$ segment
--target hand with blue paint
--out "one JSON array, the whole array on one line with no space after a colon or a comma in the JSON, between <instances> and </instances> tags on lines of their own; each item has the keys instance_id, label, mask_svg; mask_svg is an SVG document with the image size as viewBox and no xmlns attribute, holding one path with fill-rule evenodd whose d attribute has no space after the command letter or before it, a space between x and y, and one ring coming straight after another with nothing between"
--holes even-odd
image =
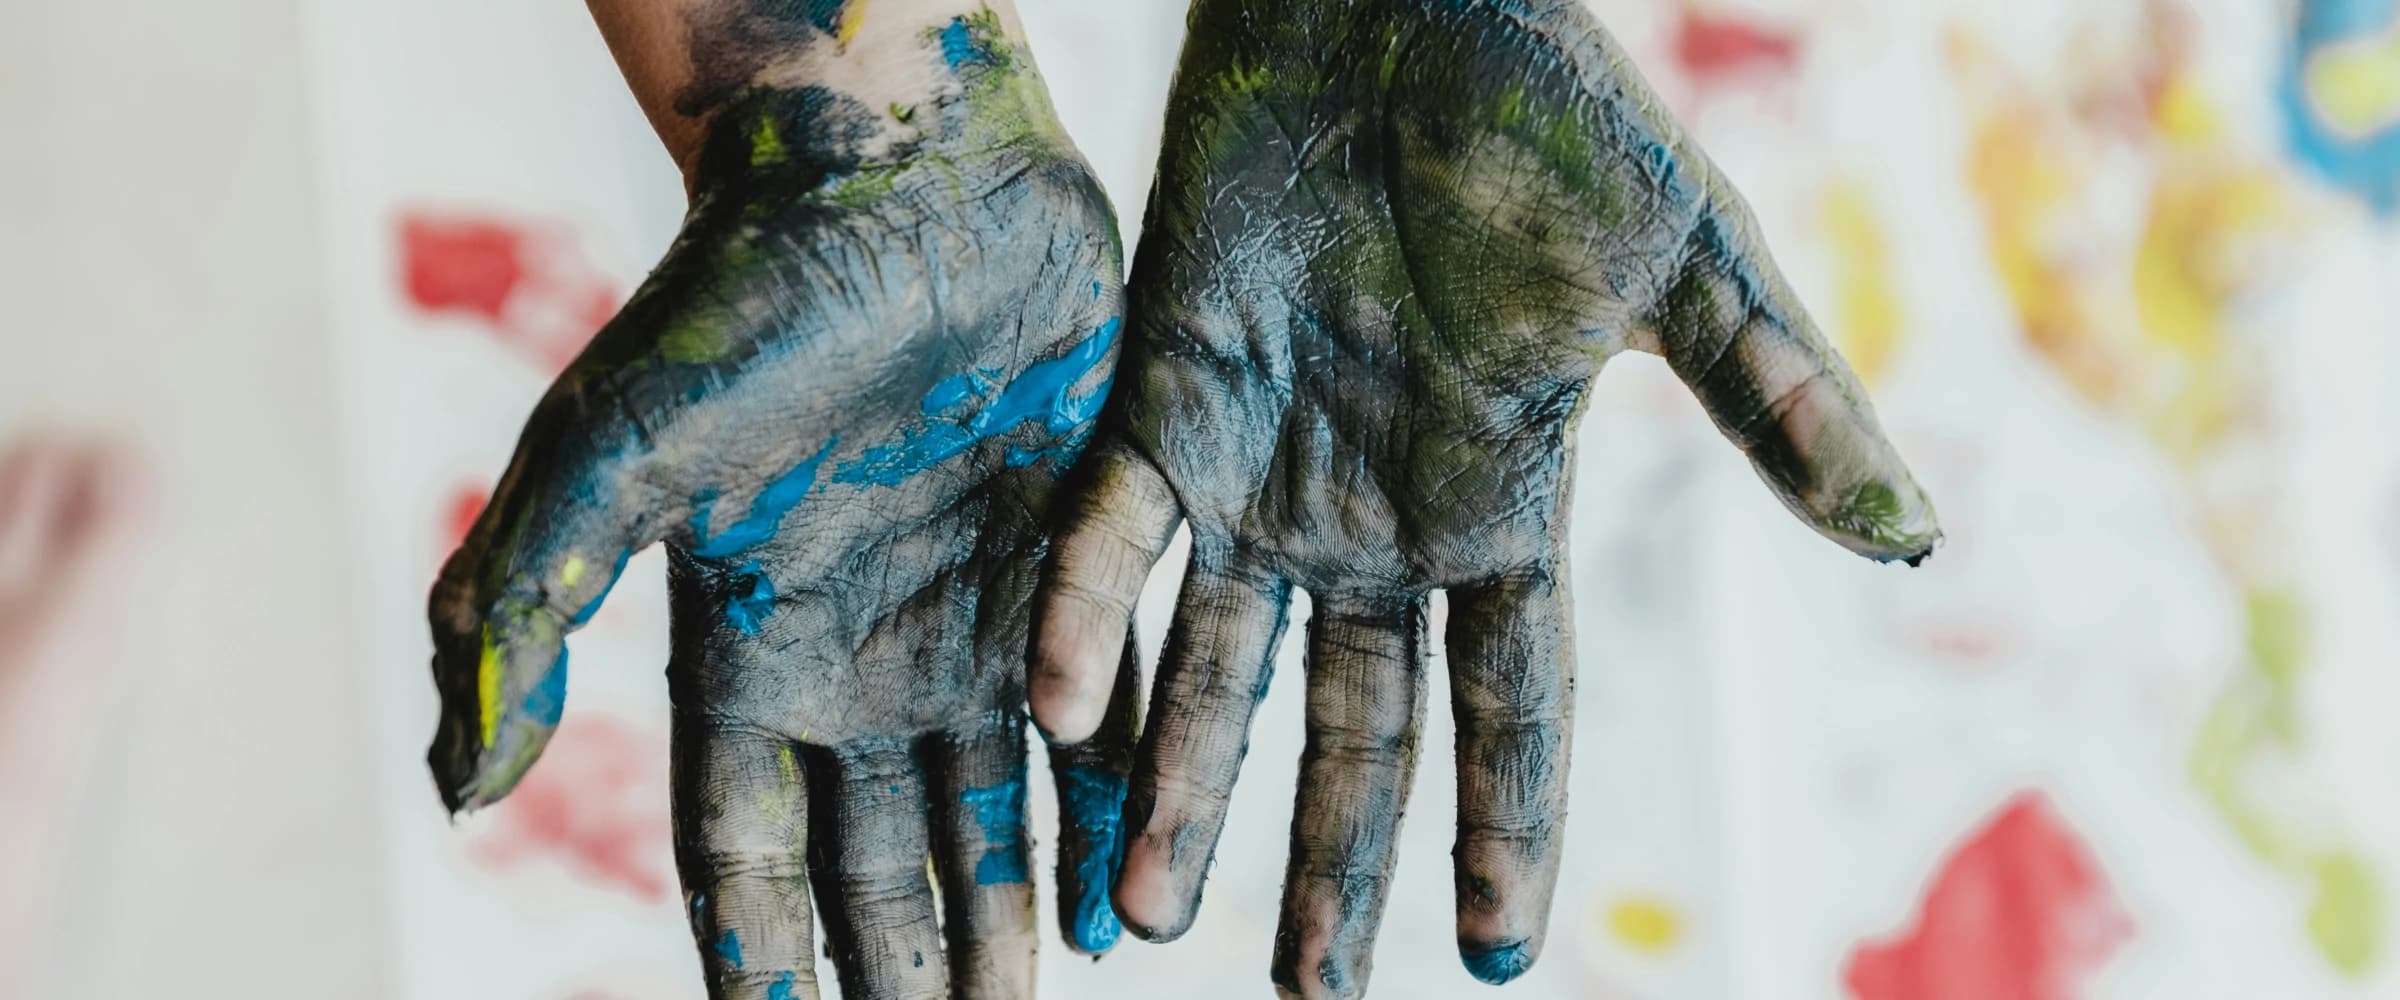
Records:
<instances>
[{"instance_id":1,"label":"hand with blue paint","mask_svg":"<svg viewBox=\"0 0 2400 1000\"><path fill-rule=\"evenodd\" d=\"M1192 550L1133 773L1117 905L1129 928L1152 940L1174 939L1191 925L1294 588L1308 590L1307 731L1271 978L1289 996L1364 995L1425 708L1431 591L1446 592L1448 688L1457 724L1456 941L1469 974L1499 984L1527 972L1541 950L1561 855L1573 681L1564 545L1572 434L1588 389L1609 356L1630 349L1661 355L1799 520L1858 555L1914 564L1940 537L1931 505L1880 430L1864 392L1776 271L1747 208L1577 0L1196 0L1171 102L1159 174L1128 292L1128 337L1119 382L1055 545L1036 620L1033 716L1055 740L1076 741L1096 731L1119 680L1126 623L1146 574L1183 522Z\"/></svg>"},{"instance_id":2,"label":"hand with blue paint","mask_svg":"<svg viewBox=\"0 0 2400 1000\"><path fill-rule=\"evenodd\" d=\"M670 565L676 855L712 998L779 1000L817 996L812 920L822 918L846 996L1029 997L1035 946L1022 703L1030 603L1058 478L1081 450L1108 391L1120 340L1120 250L1107 200L1059 128L1008 11L965 0L686 0L595 4L594 9L633 86L687 176L693 202L681 233L652 276L539 403L493 500L436 584L430 606L442 716L428 757L446 804L459 811L500 801L536 761L564 710L567 635L593 615L634 551L664 541ZM1071 826L1061 838L1062 922L1076 948L1105 951L1117 933L1108 895L1133 718L1127 697L1098 745L1052 756Z\"/></svg>"}]
</instances>

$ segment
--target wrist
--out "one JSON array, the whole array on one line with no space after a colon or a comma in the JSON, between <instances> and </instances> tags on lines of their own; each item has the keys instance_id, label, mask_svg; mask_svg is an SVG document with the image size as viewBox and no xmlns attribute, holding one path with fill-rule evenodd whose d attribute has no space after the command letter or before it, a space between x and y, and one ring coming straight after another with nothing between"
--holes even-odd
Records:
<instances>
[{"instance_id":1,"label":"wrist","mask_svg":"<svg viewBox=\"0 0 2400 1000\"><path fill-rule=\"evenodd\" d=\"M845 112L832 122L807 120L824 115L785 115L794 129L832 129L783 136L789 146L839 148L835 159L882 160L923 137L917 113L959 96L959 59L972 58L974 46L1008 49L1010 72L1032 76L1012 0L590 0L592 12L643 108L688 181L695 188L705 150L721 142L719 120L731 112L750 126L771 94L810 94L792 107L836 105Z\"/></svg>"}]
</instances>

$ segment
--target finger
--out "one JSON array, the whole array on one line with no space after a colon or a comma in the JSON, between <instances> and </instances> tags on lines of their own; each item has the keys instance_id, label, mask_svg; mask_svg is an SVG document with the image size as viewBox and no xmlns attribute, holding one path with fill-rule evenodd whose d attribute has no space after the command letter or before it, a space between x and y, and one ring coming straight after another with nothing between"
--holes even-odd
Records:
<instances>
[{"instance_id":1,"label":"finger","mask_svg":"<svg viewBox=\"0 0 2400 1000\"><path fill-rule=\"evenodd\" d=\"M1185 581L1152 696L1150 718L1129 788L1125 818L1128 835L1124 864L1116 889L1117 910L1124 923L1148 941L1172 941L1189 928L1225 817L1230 791L1247 747L1249 723L1268 686L1273 656L1287 620L1289 584L1242 559L1196 555Z\"/></svg>"},{"instance_id":2,"label":"finger","mask_svg":"<svg viewBox=\"0 0 2400 1000\"><path fill-rule=\"evenodd\" d=\"M1941 537L1932 505L1882 431L1864 390L1846 363L1819 331L1770 259L1746 206L1720 178L1685 249L1687 259L1653 315L1660 351L1727 437L1746 452L1760 475L1799 518L1823 535L1861 555L1884 561L1921 562Z\"/></svg>"},{"instance_id":3,"label":"finger","mask_svg":"<svg viewBox=\"0 0 2400 1000\"><path fill-rule=\"evenodd\" d=\"M1286 994L1303 997L1357 997L1365 994L1372 963L1372 948L1387 897L1398 831L1413 777L1424 706L1425 620L1423 598L1372 601L1321 597L1310 623L1307 666L1307 737L1298 785L1284 894L1272 968L1272 979Z\"/></svg>"},{"instance_id":4,"label":"finger","mask_svg":"<svg viewBox=\"0 0 2400 1000\"><path fill-rule=\"evenodd\" d=\"M1541 951L1560 862L1560 843L1565 817L1573 686L1573 664L1565 588L1540 570L1450 591L1446 643L1456 725L1459 825L1454 857L1457 892L1457 938L1463 963L1478 980L1505 984L1529 969Z\"/></svg>"},{"instance_id":5,"label":"finger","mask_svg":"<svg viewBox=\"0 0 2400 1000\"><path fill-rule=\"evenodd\" d=\"M648 435L626 417L623 408L562 380L527 424L514 459L462 547L448 560L431 595L429 610L435 647L433 671L443 707L428 759L445 802L453 812L487 805L506 795L540 755L563 711L567 666L565 635L589 620L633 553L656 539L643 490L649 463Z\"/></svg>"},{"instance_id":6,"label":"finger","mask_svg":"<svg viewBox=\"0 0 2400 1000\"><path fill-rule=\"evenodd\" d=\"M843 996L860 1000L914 1000L947 995L947 980L928 869L928 803L924 776L909 745L890 741L811 754L810 772L830 771L831 781L812 783L812 814L819 818L810 840L811 870Z\"/></svg>"},{"instance_id":7,"label":"finger","mask_svg":"<svg viewBox=\"0 0 2400 1000\"><path fill-rule=\"evenodd\" d=\"M1036 937L1027 814L1026 749L1023 720L1013 709L992 719L984 731L948 738L940 749L939 785L935 790L936 862L943 902L943 935L947 943L953 995L964 1000L1032 997Z\"/></svg>"},{"instance_id":8,"label":"finger","mask_svg":"<svg viewBox=\"0 0 2400 1000\"><path fill-rule=\"evenodd\" d=\"M1077 483L1053 548L1037 604L1029 678L1030 707L1034 720L1053 741L1070 744L1089 738L1100 725L1108 707L1133 610L1148 574L1171 540L1181 514L1167 482L1155 468L1123 445L1104 446L1076 471Z\"/></svg>"},{"instance_id":9,"label":"finger","mask_svg":"<svg viewBox=\"0 0 2400 1000\"><path fill-rule=\"evenodd\" d=\"M806 867L807 817L807 769L793 744L772 735L738 728L680 699L673 734L674 824L677 861L711 999L716 1000L813 1000L820 994L813 958L813 922Z\"/></svg>"},{"instance_id":10,"label":"finger","mask_svg":"<svg viewBox=\"0 0 2400 1000\"><path fill-rule=\"evenodd\" d=\"M1098 730L1084 743L1050 749L1050 762L1060 802L1061 820L1058 873L1061 931L1068 945L1080 954L1097 956L1114 948L1122 932L1111 894L1123 857L1122 816L1139 723L1138 649L1129 634L1122 646L1114 693Z\"/></svg>"}]
</instances>

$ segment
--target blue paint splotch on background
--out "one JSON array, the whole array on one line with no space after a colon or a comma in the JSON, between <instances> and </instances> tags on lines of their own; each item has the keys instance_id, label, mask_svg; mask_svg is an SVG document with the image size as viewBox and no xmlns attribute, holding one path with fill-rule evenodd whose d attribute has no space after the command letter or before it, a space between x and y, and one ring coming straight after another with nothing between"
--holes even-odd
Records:
<instances>
[{"instance_id":1,"label":"blue paint splotch on background","mask_svg":"<svg viewBox=\"0 0 2400 1000\"><path fill-rule=\"evenodd\" d=\"M735 576L725 611L728 622L745 635L756 636L761 632L764 623L773 612L777 591L756 560L744 564Z\"/></svg>"},{"instance_id":2,"label":"blue paint splotch on background","mask_svg":"<svg viewBox=\"0 0 2400 1000\"><path fill-rule=\"evenodd\" d=\"M2389 124L2364 136L2346 132L2327 120L2308 80L2312 60L2328 50L2400 28L2400 0L2302 0L2278 84L2278 102L2286 127L2286 136L2295 156L2324 180L2351 192L2387 218L2400 209L2400 124Z\"/></svg>"},{"instance_id":3,"label":"blue paint splotch on background","mask_svg":"<svg viewBox=\"0 0 2400 1000\"><path fill-rule=\"evenodd\" d=\"M1077 949L1095 955L1112 949L1120 938L1121 929L1109 892L1122 861L1121 816L1128 785L1125 778L1106 769L1076 764L1061 771L1061 806L1065 822L1090 840L1093 848L1077 861L1076 872L1082 891L1073 904L1071 931Z\"/></svg>"},{"instance_id":4,"label":"blue paint splotch on background","mask_svg":"<svg viewBox=\"0 0 2400 1000\"><path fill-rule=\"evenodd\" d=\"M1027 786L1022 778L1014 778L988 787L964 790L960 794L960 805L972 810L976 822L982 829L987 847L976 865L975 877L979 886L1029 882L1026 853L1025 807Z\"/></svg>"},{"instance_id":5,"label":"blue paint splotch on background","mask_svg":"<svg viewBox=\"0 0 2400 1000\"><path fill-rule=\"evenodd\" d=\"M795 974L789 971L785 971L770 985L767 995L767 1000L796 1000L795 983Z\"/></svg>"},{"instance_id":6,"label":"blue paint splotch on background","mask_svg":"<svg viewBox=\"0 0 2400 1000\"><path fill-rule=\"evenodd\" d=\"M774 535L784 517L805 498L815 484L819 468L831 454L838 441L837 437L828 440L820 451L765 486L753 500L748 514L711 539L708 526L717 497L713 490L696 497L690 524L694 534L693 555L713 559L728 558L763 542Z\"/></svg>"},{"instance_id":7,"label":"blue paint splotch on background","mask_svg":"<svg viewBox=\"0 0 2400 1000\"><path fill-rule=\"evenodd\" d=\"M732 968L738 970L744 967L743 951L737 933L733 930L727 929L714 944L715 953Z\"/></svg>"},{"instance_id":8,"label":"blue paint splotch on background","mask_svg":"<svg viewBox=\"0 0 2400 1000\"><path fill-rule=\"evenodd\" d=\"M546 727L555 727L562 720L568 673L568 653L563 647L552 665L537 684L521 699L519 709L528 719Z\"/></svg>"},{"instance_id":9,"label":"blue paint splotch on background","mask_svg":"<svg viewBox=\"0 0 2400 1000\"><path fill-rule=\"evenodd\" d=\"M1022 425L1037 422L1053 434L1066 434L1097 418L1114 378L1107 378L1089 392L1078 394L1073 390L1099 367L1118 335L1122 321L1112 318L1063 356L1029 366L1011 382L993 392L987 381L956 375L936 385L923 402L929 420L922 427L904 432L899 443L869 447L860 457L839 467L833 477L836 482L893 486L961 454L978 443L1010 433ZM965 416L950 416L968 398L985 400L982 406ZM964 398L953 398L960 390L969 394Z\"/></svg>"}]
</instances>

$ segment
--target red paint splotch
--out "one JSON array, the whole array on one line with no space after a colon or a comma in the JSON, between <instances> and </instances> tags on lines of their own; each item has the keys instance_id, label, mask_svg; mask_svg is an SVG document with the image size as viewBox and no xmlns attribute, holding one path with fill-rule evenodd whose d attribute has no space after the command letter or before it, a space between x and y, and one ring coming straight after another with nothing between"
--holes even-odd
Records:
<instances>
[{"instance_id":1,"label":"red paint splotch","mask_svg":"<svg viewBox=\"0 0 2400 1000\"><path fill-rule=\"evenodd\" d=\"M2039 792L2021 793L1953 852L1928 886L1914 925L1893 939L1864 943L1851 953L1844 973L1847 990L1857 1000L2072 1000L2081 995L2081 983L2131 935L2133 927L2082 841Z\"/></svg>"},{"instance_id":2,"label":"red paint splotch","mask_svg":"<svg viewBox=\"0 0 2400 1000\"><path fill-rule=\"evenodd\" d=\"M1687 4L1680 11L1674 37L1674 54L1678 66L1694 85L1705 90L1746 82L1779 80L1790 77L1797 69L1801 45L1795 32L1730 14L1712 13Z\"/></svg>"},{"instance_id":3,"label":"red paint splotch","mask_svg":"<svg viewBox=\"0 0 2400 1000\"><path fill-rule=\"evenodd\" d=\"M586 714L569 715L523 783L494 810L496 826L473 845L475 860L491 869L507 871L538 865L559 866L592 887L649 902L665 900L672 882L671 824L665 772L666 742L618 718Z\"/></svg>"},{"instance_id":4,"label":"red paint splotch","mask_svg":"<svg viewBox=\"0 0 2400 1000\"><path fill-rule=\"evenodd\" d=\"M479 484L466 484L455 488L444 505L442 519L444 555L456 549L464 543L489 500L489 492Z\"/></svg>"},{"instance_id":5,"label":"red paint splotch","mask_svg":"<svg viewBox=\"0 0 2400 1000\"><path fill-rule=\"evenodd\" d=\"M561 228L483 214L409 210L400 214L398 229L402 265L401 284L405 299L420 312L473 320L524 357L552 372L564 368L597 330L611 318L625 299L618 283L584 258Z\"/></svg>"}]
</instances>

